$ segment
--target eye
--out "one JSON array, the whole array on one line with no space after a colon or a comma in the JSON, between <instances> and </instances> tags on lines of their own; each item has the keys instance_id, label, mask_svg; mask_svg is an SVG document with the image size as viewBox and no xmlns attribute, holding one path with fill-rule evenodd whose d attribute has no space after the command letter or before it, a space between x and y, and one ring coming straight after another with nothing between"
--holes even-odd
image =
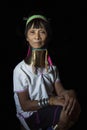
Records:
<instances>
[{"instance_id":1,"label":"eye","mask_svg":"<svg viewBox=\"0 0 87 130\"><path fill-rule=\"evenodd\" d=\"M43 30L41 30L40 33L45 34L47 33Z\"/></svg>"},{"instance_id":2,"label":"eye","mask_svg":"<svg viewBox=\"0 0 87 130\"><path fill-rule=\"evenodd\" d=\"M32 34L35 32L33 30L29 32Z\"/></svg>"},{"instance_id":3,"label":"eye","mask_svg":"<svg viewBox=\"0 0 87 130\"><path fill-rule=\"evenodd\" d=\"M41 31L41 33L45 33L45 31Z\"/></svg>"}]
</instances>

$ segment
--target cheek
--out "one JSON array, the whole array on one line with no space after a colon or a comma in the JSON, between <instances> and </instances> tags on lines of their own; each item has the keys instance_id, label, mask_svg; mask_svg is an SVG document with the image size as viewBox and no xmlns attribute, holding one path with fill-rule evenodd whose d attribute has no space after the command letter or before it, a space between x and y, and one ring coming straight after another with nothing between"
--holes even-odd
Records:
<instances>
[{"instance_id":1,"label":"cheek","mask_svg":"<svg viewBox=\"0 0 87 130\"><path fill-rule=\"evenodd\" d=\"M26 40L29 41L30 41L31 37L30 39L29 33L27 33Z\"/></svg>"},{"instance_id":2,"label":"cheek","mask_svg":"<svg viewBox=\"0 0 87 130\"><path fill-rule=\"evenodd\" d=\"M29 42L31 39L28 37L25 39Z\"/></svg>"},{"instance_id":3,"label":"cheek","mask_svg":"<svg viewBox=\"0 0 87 130\"><path fill-rule=\"evenodd\" d=\"M45 37L47 36L43 37L43 41L46 42L47 41L47 37Z\"/></svg>"}]
</instances>

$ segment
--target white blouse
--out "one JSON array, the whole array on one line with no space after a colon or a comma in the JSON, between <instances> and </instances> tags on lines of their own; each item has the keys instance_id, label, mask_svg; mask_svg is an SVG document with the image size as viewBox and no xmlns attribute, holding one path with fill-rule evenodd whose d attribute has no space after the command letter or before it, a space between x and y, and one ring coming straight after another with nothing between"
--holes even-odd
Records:
<instances>
[{"instance_id":1,"label":"white blouse","mask_svg":"<svg viewBox=\"0 0 87 130\"><path fill-rule=\"evenodd\" d=\"M48 97L53 95L54 85L55 82L60 80L59 77L59 75L57 67L53 65L48 67L50 68L48 70L46 73L45 67L43 70L39 68L37 70L37 74L34 73L32 69L32 66L25 63L24 59L23 61L22 61L14 68L13 73L13 84L14 98L16 106L17 114L18 117L23 116L25 118L26 118L32 115L33 113L32 111L24 112L21 107L17 94L17 92L20 92L26 90L27 88L29 92L29 96L31 100L38 100L42 98L48 98Z\"/></svg>"}]
</instances>

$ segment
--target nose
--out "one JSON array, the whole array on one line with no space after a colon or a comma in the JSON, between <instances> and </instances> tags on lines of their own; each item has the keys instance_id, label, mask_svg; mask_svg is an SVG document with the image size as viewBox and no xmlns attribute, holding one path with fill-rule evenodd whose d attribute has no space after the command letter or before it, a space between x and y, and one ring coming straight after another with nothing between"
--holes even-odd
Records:
<instances>
[{"instance_id":1,"label":"nose","mask_svg":"<svg viewBox=\"0 0 87 130\"><path fill-rule=\"evenodd\" d=\"M35 39L39 39L40 37L40 36L39 32L36 32L35 37Z\"/></svg>"}]
</instances>

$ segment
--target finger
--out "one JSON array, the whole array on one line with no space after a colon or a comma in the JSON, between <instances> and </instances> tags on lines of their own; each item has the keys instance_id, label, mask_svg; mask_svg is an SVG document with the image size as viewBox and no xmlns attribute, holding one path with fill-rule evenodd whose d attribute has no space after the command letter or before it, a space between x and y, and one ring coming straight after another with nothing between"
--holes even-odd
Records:
<instances>
[{"instance_id":1,"label":"finger","mask_svg":"<svg viewBox=\"0 0 87 130\"><path fill-rule=\"evenodd\" d=\"M76 100L74 100L72 105L71 109L70 109L68 114L71 115L71 114L74 109L76 102Z\"/></svg>"},{"instance_id":2,"label":"finger","mask_svg":"<svg viewBox=\"0 0 87 130\"><path fill-rule=\"evenodd\" d=\"M65 103L63 108L64 112L67 108L69 102L69 98L68 95L65 99Z\"/></svg>"},{"instance_id":3,"label":"finger","mask_svg":"<svg viewBox=\"0 0 87 130\"><path fill-rule=\"evenodd\" d=\"M73 105L73 101L74 101L72 97L69 101L69 102L65 111L66 114L68 114L71 109Z\"/></svg>"}]
</instances>

